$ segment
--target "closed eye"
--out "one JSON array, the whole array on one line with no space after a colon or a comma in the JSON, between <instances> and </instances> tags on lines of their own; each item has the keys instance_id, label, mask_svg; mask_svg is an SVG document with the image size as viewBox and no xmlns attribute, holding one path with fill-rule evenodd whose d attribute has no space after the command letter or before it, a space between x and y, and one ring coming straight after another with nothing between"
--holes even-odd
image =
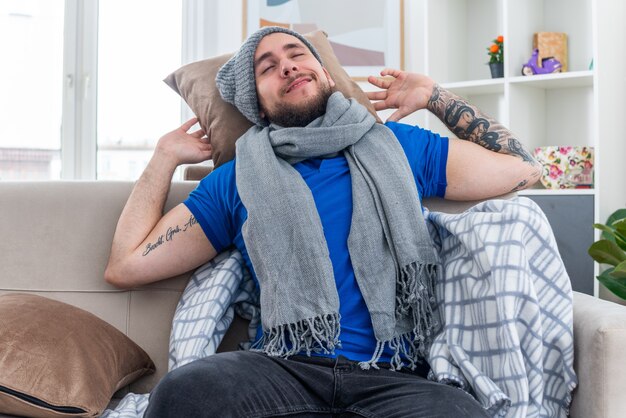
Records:
<instances>
[{"instance_id":1,"label":"closed eye","mask_svg":"<svg viewBox=\"0 0 626 418\"><path fill-rule=\"evenodd\" d=\"M274 65L271 65L262 70L261 74L264 74L265 73L270 69L274 67Z\"/></svg>"}]
</instances>

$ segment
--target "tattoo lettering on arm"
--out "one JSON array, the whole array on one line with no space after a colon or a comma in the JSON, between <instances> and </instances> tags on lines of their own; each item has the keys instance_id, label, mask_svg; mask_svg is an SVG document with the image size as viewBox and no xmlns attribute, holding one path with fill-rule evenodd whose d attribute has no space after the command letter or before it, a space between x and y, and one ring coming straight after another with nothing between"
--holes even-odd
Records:
<instances>
[{"instance_id":1,"label":"tattoo lettering on arm","mask_svg":"<svg viewBox=\"0 0 626 418\"><path fill-rule=\"evenodd\" d=\"M535 167L539 167L539 164L514 136L512 132L495 120L484 114L477 108L467 103L463 98L459 97L435 84L432 95L426 107L434 114L460 139L468 140L492 151L515 156Z\"/></svg>"},{"instance_id":2,"label":"tattoo lettering on arm","mask_svg":"<svg viewBox=\"0 0 626 418\"><path fill-rule=\"evenodd\" d=\"M187 223L185 223L183 227L184 227L183 232L187 231L190 228L197 224L197 222L196 218L192 215L191 215Z\"/></svg>"},{"instance_id":3,"label":"tattoo lettering on arm","mask_svg":"<svg viewBox=\"0 0 626 418\"><path fill-rule=\"evenodd\" d=\"M161 234L155 243L148 243L145 250L142 254L143 256L147 256L150 252L154 250L160 246L164 243L164 236L162 235Z\"/></svg>"},{"instance_id":4,"label":"tattoo lettering on arm","mask_svg":"<svg viewBox=\"0 0 626 418\"><path fill-rule=\"evenodd\" d=\"M168 227L166 233L159 236L157 240L153 243L147 243L144 251L141 256L146 256L153 251L165 243L173 240L176 234L183 232L185 232L198 223L196 219L192 214L188 221L184 224L182 228L178 225L172 227Z\"/></svg>"}]
</instances>

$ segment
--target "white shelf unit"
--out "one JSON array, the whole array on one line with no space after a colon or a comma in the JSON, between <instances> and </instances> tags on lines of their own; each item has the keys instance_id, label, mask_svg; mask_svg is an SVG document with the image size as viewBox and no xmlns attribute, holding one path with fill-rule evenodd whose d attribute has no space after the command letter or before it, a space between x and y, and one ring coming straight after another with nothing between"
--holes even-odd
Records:
<instances>
[{"instance_id":1,"label":"white shelf unit","mask_svg":"<svg viewBox=\"0 0 626 418\"><path fill-rule=\"evenodd\" d=\"M408 54L407 61L411 70L428 74L443 87L463 97L486 113L510 128L530 152L539 146L558 145L572 145L593 147L598 165L599 147L599 130L597 124L596 91L597 75L595 69L590 69L591 62L597 63L594 54L594 31L595 0L405 0ZM521 69L531 56L533 33L542 31L566 32L568 41L568 72L530 76L521 76ZM486 49L499 34L504 36L504 78L491 79ZM431 130L450 137L455 137L435 116L426 111L420 111L414 121ZM596 188L582 193L596 194Z\"/></svg>"},{"instance_id":2,"label":"white shelf unit","mask_svg":"<svg viewBox=\"0 0 626 418\"><path fill-rule=\"evenodd\" d=\"M597 59L594 48L597 29L595 25L596 0L405 0L405 19L408 70L427 74L443 87L465 98L474 105L509 128L530 152L539 146L570 145L593 147L595 152L595 165L600 164L600 132L597 121ZM566 32L568 42L568 72L531 76L522 76L521 70L532 54L533 33L542 32ZM547 190L539 183L533 188L520 193L554 209L553 216L559 217L560 206L571 205L573 199L579 199L589 211L584 219L585 227L591 229L591 223L599 221L598 185L601 180L596 171L594 189ZM504 35L504 78L492 79L488 64L487 48L498 35ZM444 136L455 137L437 117L424 110L410 120ZM598 294L597 281L593 280L593 294ZM598 274L598 265L593 265L594 274ZM563 215L567 217L567 207L563 207ZM589 241L590 229L585 237L585 241ZM596 68L590 69L592 59Z\"/></svg>"},{"instance_id":3,"label":"white shelf unit","mask_svg":"<svg viewBox=\"0 0 626 418\"><path fill-rule=\"evenodd\" d=\"M421 16L419 23L424 29L422 57L412 60L443 87L463 97L489 115L508 126L530 151L539 146L556 145L581 145L597 148L598 131L595 122L594 95L594 71L588 68L594 56L592 23L593 0L423 0L416 2L409 2L411 17ZM521 76L521 67L531 56L533 34L540 31L566 32L568 36L569 71L564 73L532 76ZM486 49L497 35L504 35L505 77L491 80ZM435 116L428 114L422 117L427 128L448 136L453 135Z\"/></svg>"},{"instance_id":4,"label":"white shelf unit","mask_svg":"<svg viewBox=\"0 0 626 418\"><path fill-rule=\"evenodd\" d=\"M595 195L595 190L591 189L568 189L554 190L542 188L530 188L518 192L518 195L527 196L582 196Z\"/></svg>"}]
</instances>

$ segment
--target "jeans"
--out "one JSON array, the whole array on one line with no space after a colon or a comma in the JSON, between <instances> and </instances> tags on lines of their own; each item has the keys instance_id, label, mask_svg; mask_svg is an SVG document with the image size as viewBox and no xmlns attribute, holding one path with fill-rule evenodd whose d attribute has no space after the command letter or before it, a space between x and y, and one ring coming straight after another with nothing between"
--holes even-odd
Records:
<instances>
[{"instance_id":1,"label":"jeans","mask_svg":"<svg viewBox=\"0 0 626 418\"><path fill-rule=\"evenodd\" d=\"M431 381L410 370L394 371L382 368L378 369L362 370L357 363L340 356L336 359L316 357L296 356L285 359L272 357L256 352L237 351L217 354L185 365L167 374L151 393L145 417L182 417L186 418L205 417L236 417L249 418L272 417L354 417L388 418L399 417L490 417L475 399L460 389Z\"/></svg>"}]
</instances>

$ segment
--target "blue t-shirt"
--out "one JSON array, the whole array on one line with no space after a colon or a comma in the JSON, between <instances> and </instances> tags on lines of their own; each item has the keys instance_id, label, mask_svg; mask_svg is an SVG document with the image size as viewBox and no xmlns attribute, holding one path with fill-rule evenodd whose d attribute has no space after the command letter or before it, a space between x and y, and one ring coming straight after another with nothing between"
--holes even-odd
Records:
<instances>
[{"instance_id":1,"label":"blue t-shirt","mask_svg":"<svg viewBox=\"0 0 626 418\"><path fill-rule=\"evenodd\" d=\"M340 340L342 344L331 357L342 355L356 361L369 361L373 355L376 343L370 316L354 275L347 244L352 214L352 197L351 178L347 160L341 155L334 158L305 160L293 166L301 175L311 191L320 217L329 252L340 302L341 328ZM237 191L234 160L219 167L201 181L198 186L184 202L195 217L213 246L218 253L233 245L241 252L258 286L258 281L246 249L242 234L242 226L247 218L247 211L242 202ZM415 178L420 198L432 196L444 196L446 188L446 167L448 151L448 139L421 128L388 121L385 125L392 130L404 150ZM392 351L387 347L380 361L390 361ZM257 338L262 335L260 329Z\"/></svg>"}]
</instances>

